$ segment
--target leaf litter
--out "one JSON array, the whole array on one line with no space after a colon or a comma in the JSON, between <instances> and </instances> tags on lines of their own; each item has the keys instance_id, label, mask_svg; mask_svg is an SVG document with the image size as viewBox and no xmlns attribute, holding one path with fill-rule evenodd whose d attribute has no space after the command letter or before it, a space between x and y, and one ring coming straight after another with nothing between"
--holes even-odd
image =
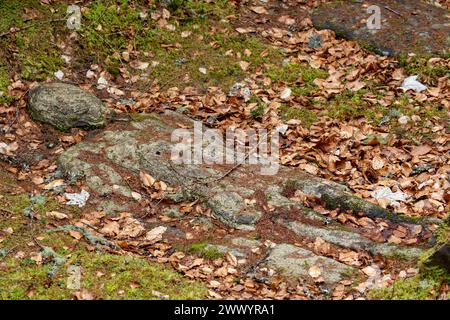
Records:
<instances>
[{"instance_id":1,"label":"leaf litter","mask_svg":"<svg viewBox=\"0 0 450 320\"><path fill-rule=\"evenodd\" d=\"M165 86L157 81L151 83L144 72L161 64L148 53L135 52L131 46L116 54L122 62L118 76L113 76L104 65L89 64L81 75L70 68L71 59L64 59L68 66L56 71L55 76L79 83L81 87L97 93L108 105L119 113L148 112L164 109L184 109L194 116L205 121L214 118L213 126L224 129L231 125L244 129L251 127L271 129L281 128L283 146L281 160L283 165L299 167L308 172L338 182L344 182L359 196L401 214L418 217L445 218L450 198L449 167L449 134L441 113L436 113L434 106L439 106L447 116L450 105L448 74L430 79L407 73L394 58L376 56L353 42L337 38L332 31L315 31L308 16L302 13L317 5L317 1L300 4L288 1L288 6L295 7L298 14L288 10L270 20L271 10L264 4L242 8L232 21L236 33L259 37L266 40L268 45L284 50L285 62L279 68L288 65L301 66L311 73L318 70L323 76L300 74L294 80L269 74L270 65L255 66L241 57L255 55L248 47L242 52L230 52L245 77L230 88L209 87L202 91L194 87ZM160 222L175 222L188 230L194 240L200 239L206 230L193 228L182 220L155 214L156 206L147 219L142 219L131 213L123 212L116 218L107 216L104 212L90 211L88 201L90 194L79 185L75 188L47 179L56 171L55 158L64 150L83 139L85 132L79 128L64 134L53 132L55 146L49 153L46 148L46 136L40 126L29 120L23 96L34 83L16 76L6 90L8 95L18 99L12 104L1 104L3 134L0 138L0 154L8 169L22 182L31 178L34 190L52 190L60 187L67 188L60 202L86 209L80 219L72 219L70 214L52 210L46 214L49 218L74 224L66 229L76 241L87 241L122 254L126 252L148 256L155 261L168 264L189 278L205 281L208 285L210 298L237 298L306 299L323 294L314 282L320 282L322 270L314 265L308 269L314 283L285 283L271 268L259 267L259 276L239 276L249 262L238 258L228 251L224 257L211 260L196 257L176 249L169 240L170 228ZM408 228L383 221L325 209L318 201L296 194L292 198L345 225L360 228L371 239L382 242L414 244L430 237L420 225ZM308 244L315 252L332 257L343 263L361 268L361 272L370 278L376 273L366 253L334 247L319 237ZM133 190L135 200L150 206L153 200L159 202L172 187L144 172L140 172L142 188ZM332 299L351 299L363 296L370 284L363 282L353 291L347 291L354 283L344 280L333 289ZM149 16L162 29L178 33L178 22L166 8L158 8ZM415 273L386 267L393 262L374 259L382 271L380 286L386 286L402 275L413 277ZM208 210L195 203L185 203L181 205L182 216L192 218L210 215ZM47 158L31 164L23 157L25 150L34 150L45 154ZM431 57L426 64L437 67L449 67L449 59ZM211 73L207 65L199 65L196 71L205 76ZM269 250L271 245L264 244L254 250L260 254ZM134 85L139 79L150 84L143 90ZM179 43L165 44L166 51L177 50ZM92 298L88 292L77 294L79 299ZM193 31L181 31L181 38L189 38ZM258 107L262 109L260 116L252 116L252 110ZM348 113L347 105L356 109ZM65 52L64 56L71 57L73 53ZM363 113L358 107L372 112ZM264 50L259 56L268 55Z\"/></svg>"}]
</instances>

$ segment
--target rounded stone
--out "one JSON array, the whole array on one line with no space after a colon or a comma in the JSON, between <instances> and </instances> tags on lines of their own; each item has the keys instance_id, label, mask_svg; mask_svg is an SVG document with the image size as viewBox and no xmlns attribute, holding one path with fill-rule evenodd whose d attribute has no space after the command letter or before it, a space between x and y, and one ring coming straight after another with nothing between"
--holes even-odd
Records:
<instances>
[{"instance_id":1,"label":"rounded stone","mask_svg":"<svg viewBox=\"0 0 450 320\"><path fill-rule=\"evenodd\" d=\"M29 94L28 109L31 115L34 120L49 124L62 131L66 131L74 127L80 127L88 129L100 127L105 124L105 116L107 108L103 105L102 101L92 94L76 86L63 83L48 83L39 85L30 90Z\"/></svg>"}]
</instances>

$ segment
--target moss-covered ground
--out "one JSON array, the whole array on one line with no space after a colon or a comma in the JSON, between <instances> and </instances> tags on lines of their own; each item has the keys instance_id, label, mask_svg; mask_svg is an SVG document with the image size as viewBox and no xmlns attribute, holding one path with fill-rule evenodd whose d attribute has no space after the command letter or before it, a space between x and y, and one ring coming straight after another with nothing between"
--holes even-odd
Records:
<instances>
[{"instance_id":1,"label":"moss-covered ground","mask_svg":"<svg viewBox=\"0 0 450 320\"><path fill-rule=\"evenodd\" d=\"M79 242L64 232L50 232L56 229L57 221L53 221L46 216L46 212L58 210L67 214L76 214L76 212L62 207L52 198L39 195L30 196L13 181L12 177L0 170L1 184L0 189L0 299L73 299L79 292L88 292L92 299L201 299L207 295L206 287L201 283L189 280L165 265L147 261L145 258L112 254L96 249L89 248L87 242ZM69 270L74 267L80 268L80 287L67 287L72 275ZM28 215L33 212L34 220Z\"/></svg>"},{"instance_id":2,"label":"moss-covered ground","mask_svg":"<svg viewBox=\"0 0 450 320\"><path fill-rule=\"evenodd\" d=\"M373 124L390 124L393 133L410 138L411 133L404 132L397 122L399 115L417 115L421 117L421 125L426 126L428 118L445 116L446 111L431 104L424 107L418 107L407 95L399 96L390 108L371 104L364 98L367 94L384 95L383 91L374 84L355 92L347 91L329 98L326 102L316 101L314 97L319 89L314 83L314 79L324 79L329 75L324 69L314 69L305 64L292 63L286 60L287 55L260 38L236 33L230 23L230 18L238 13L226 0L211 1L191 0L163 2L168 10L165 19L154 18L160 11L160 2L145 4L141 1L123 0L117 1L109 0L93 1L87 4L82 12L81 29L74 32L66 27L67 9L69 2L62 1L50 7L43 5L38 0L6 1L0 3L2 18L0 24L0 34L14 28L27 28L0 38L0 45L5 49L0 58L0 102L11 102L6 89L14 74L19 74L24 80L41 81L49 77L64 66L60 48L71 38L70 45L75 55L70 63L73 70L85 69L92 64L102 65L113 77L119 77L126 73L139 79L135 87L146 88L156 83L163 89L174 87L183 88L188 86L204 90L214 85L228 91L234 83L242 81L251 74L258 72L269 78L275 86L285 85L290 87L294 97L308 97L311 107L280 107L280 115L285 119L298 119L308 126L316 122L323 115L342 120L364 117ZM450 72L448 67L430 65L427 57L416 57L399 56L398 63L409 74L416 74L429 85L435 85L438 78ZM256 119L260 119L264 113L264 103L259 103L250 114ZM131 60L149 64L144 71L130 66Z\"/></svg>"}]
</instances>

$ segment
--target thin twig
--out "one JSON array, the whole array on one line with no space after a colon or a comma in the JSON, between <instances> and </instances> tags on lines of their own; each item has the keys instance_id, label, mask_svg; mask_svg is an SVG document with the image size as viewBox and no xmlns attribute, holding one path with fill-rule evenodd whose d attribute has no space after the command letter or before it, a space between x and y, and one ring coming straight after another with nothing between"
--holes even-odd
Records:
<instances>
[{"instance_id":1,"label":"thin twig","mask_svg":"<svg viewBox=\"0 0 450 320\"><path fill-rule=\"evenodd\" d=\"M3 256L0 257L0 261L1 261L6 258L8 254L12 252L12 251L18 247L16 244L15 246L14 246L7 250L6 251Z\"/></svg>"},{"instance_id":2,"label":"thin twig","mask_svg":"<svg viewBox=\"0 0 450 320\"><path fill-rule=\"evenodd\" d=\"M45 24L48 24L56 22L66 21L68 19L64 18L60 18L58 19L54 19L31 24L18 29L11 29L8 31L1 33L0 34L0 38L6 36L20 32L33 27Z\"/></svg>"},{"instance_id":3,"label":"thin twig","mask_svg":"<svg viewBox=\"0 0 450 320\"><path fill-rule=\"evenodd\" d=\"M15 215L15 213L14 212L9 210L5 208L0 208L0 212L1 211L5 212L11 215Z\"/></svg>"},{"instance_id":4,"label":"thin twig","mask_svg":"<svg viewBox=\"0 0 450 320\"><path fill-rule=\"evenodd\" d=\"M387 6L384 6L385 10L386 8L387 10L392 12L403 18L404 18L404 16L398 12L394 10Z\"/></svg>"},{"instance_id":5,"label":"thin twig","mask_svg":"<svg viewBox=\"0 0 450 320\"><path fill-rule=\"evenodd\" d=\"M100 229L90 224L83 221L81 221L81 223L90 228L96 231L100 231L98 230Z\"/></svg>"},{"instance_id":6,"label":"thin twig","mask_svg":"<svg viewBox=\"0 0 450 320\"><path fill-rule=\"evenodd\" d=\"M41 244L33 234L32 237L32 238L35 243L36 243L43 251L46 247ZM34 233L34 226L32 232Z\"/></svg>"},{"instance_id":7,"label":"thin twig","mask_svg":"<svg viewBox=\"0 0 450 320\"><path fill-rule=\"evenodd\" d=\"M267 137L268 133L266 133L261 140L261 138L260 138L257 144L250 150L249 150L244 159L229 170L219 177L213 180L207 183L216 182L220 180L221 180L230 174L240 166L245 163L248 158L252 152L256 151L256 150L264 139Z\"/></svg>"}]
</instances>

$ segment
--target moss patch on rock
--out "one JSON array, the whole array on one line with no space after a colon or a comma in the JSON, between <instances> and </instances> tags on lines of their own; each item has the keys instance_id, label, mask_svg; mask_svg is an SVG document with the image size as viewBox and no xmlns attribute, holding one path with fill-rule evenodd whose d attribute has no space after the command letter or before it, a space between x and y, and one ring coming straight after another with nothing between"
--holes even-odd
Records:
<instances>
[{"instance_id":1,"label":"moss patch on rock","mask_svg":"<svg viewBox=\"0 0 450 320\"><path fill-rule=\"evenodd\" d=\"M197 243L193 243L190 247L188 251L191 253L195 253L207 259L213 260L216 259L223 257L224 254L215 246L207 243L208 242L201 242Z\"/></svg>"},{"instance_id":2,"label":"moss patch on rock","mask_svg":"<svg viewBox=\"0 0 450 320\"><path fill-rule=\"evenodd\" d=\"M441 287L443 283L450 283L450 275L440 268L429 268L425 270L422 270L420 274L411 278L396 280L394 284L386 288L372 290L368 296L370 299L391 300L430 300L435 299L439 296Z\"/></svg>"}]
</instances>

